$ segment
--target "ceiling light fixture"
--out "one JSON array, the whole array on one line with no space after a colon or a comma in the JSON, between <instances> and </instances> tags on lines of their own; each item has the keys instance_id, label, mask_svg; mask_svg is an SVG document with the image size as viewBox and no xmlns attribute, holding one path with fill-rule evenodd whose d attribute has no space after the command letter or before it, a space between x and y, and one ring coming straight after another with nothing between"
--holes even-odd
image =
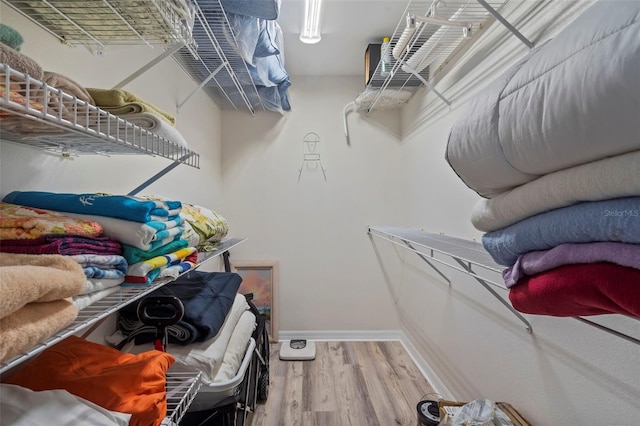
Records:
<instances>
[{"instance_id":1,"label":"ceiling light fixture","mask_svg":"<svg viewBox=\"0 0 640 426\"><path fill-rule=\"evenodd\" d=\"M301 41L308 44L313 44L317 43L321 40L320 29L320 16L322 0L305 0L305 10L303 27L300 36Z\"/></svg>"}]
</instances>

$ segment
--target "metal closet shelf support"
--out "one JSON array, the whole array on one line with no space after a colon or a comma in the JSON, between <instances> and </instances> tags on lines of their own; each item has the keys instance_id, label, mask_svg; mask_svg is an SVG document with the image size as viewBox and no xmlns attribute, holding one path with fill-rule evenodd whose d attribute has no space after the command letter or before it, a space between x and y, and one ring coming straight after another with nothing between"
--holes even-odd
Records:
<instances>
[{"instance_id":1,"label":"metal closet shelf support","mask_svg":"<svg viewBox=\"0 0 640 426\"><path fill-rule=\"evenodd\" d=\"M430 233L418 229L402 227L386 226L369 227L368 233L373 245L373 237L392 243L415 253L432 268L451 286L451 281L435 264L441 264L471 276L478 282L519 319L525 324L528 333L532 333L532 327L525 317L521 314L492 287L496 287L504 291L508 290L503 284L495 282L476 272L478 268L482 270L500 274L505 267L496 264L480 243L443 235ZM640 346L640 339L610 328L590 320L580 317L572 317L572 318ZM446 261L438 257L447 257Z\"/></svg>"},{"instance_id":2,"label":"metal closet shelf support","mask_svg":"<svg viewBox=\"0 0 640 426\"><path fill-rule=\"evenodd\" d=\"M376 237L409 250L415 253L451 285L451 280L433 264L436 263L441 264L464 273L472 277L520 320L524 323L527 332L532 334L532 327L528 320L518 312L501 296L491 287L494 286L503 289L507 288L480 275L473 270L474 265L493 272L500 272L502 267L494 263L488 254L483 250L481 245L477 243L425 232L408 228L394 227L370 227L368 232L370 236ZM454 262L448 262L437 257L436 253L447 256ZM416 246L421 247L422 251L418 250Z\"/></svg>"},{"instance_id":3,"label":"metal closet shelf support","mask_svg":"<svg viewBox=\"0 0 640 426\"><path fill-rule=\"evenodd\" d=\"M491 21L492 17L530 49L534 47L533 43L504 18L499 11L508 1L502 0L478 0L474 1L462 0L410 0L403 16L391 37L392 56L391 70L387 76L382 75L380 65L378 65L367 87L368 90L375 90L376 94L365 108L368 115L383 98L383 92L389 89L415 89L415 80L423 84L447 105L451 108L451 102L433 86L446 74L445 66L455 60L456 55L462 50L478 40L481 28L486 27Z\"/></svg>"}]
</instances>

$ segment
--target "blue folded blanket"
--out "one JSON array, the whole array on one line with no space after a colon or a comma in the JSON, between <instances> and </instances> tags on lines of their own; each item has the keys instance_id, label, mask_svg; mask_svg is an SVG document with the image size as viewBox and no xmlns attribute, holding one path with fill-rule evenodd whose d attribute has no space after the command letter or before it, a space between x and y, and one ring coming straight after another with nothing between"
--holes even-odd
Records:
<instances>
[{"instance_id":1,"label":"blue folded blanket","mask_svg":"<svg viewBox=\"0 0 640 426\"><path fill-rule=\"evenodd\" d=\"M281 0L221 0L221 3L225 12L257 17L269 20L273 20L277 19L280 11L280 6Z\"/></svg>"},{"instance_id":2,"label":"blue folded blanket","mask_svg":"<svg viewBox=\"0 0 640 426\"><path fill-rule=\"evenodd\" d=\"M520 255L533 251L550 249L563 243L585 243L603 241L613 241L627 243L640 243L640 197L626 197L593 202L585 202L535 215L502 229L485 234L482 239L483 246L498 264L512 266Z\"/></svg>"},{"instance_id":3,"label":"blue folded blanket","mask_svg":"<svg viewBox=\"0 0 640 426\"><path fill-rule=\"evenodd\" d=\"M96 215L116 218L139 222L149 222L153 220L163 221L179 214L181 207L181 201L157 201L136 199L134 197L93 193L83 194L57 193L34 191L14 191L5 196L3 200L8 203L62 212Z\"/></svg>"},{"instance_id":4,"label":"blue folded blanket","mask_svg":"<svg viewBox=\"0 0 640 426\"><path fill-rule=\"evenodd\" d=\"M161 296L174 296L180 299L184 306L184 316L177 324L167 327L168 340L173 343L184 345L195 342L200 342L213 338L220 330L226 317L232 306L242 279L237 273L191 271L189 275L180 277L173 282L153 291L146 297ZM143 324L137 317L137 302L125 307L119 311L118 328L128 339L134 338L137 345L154 341L156 331L155 327ZM169 316L172 312L165 312L162 307L148 307L147 314L162 317Z\"/></svg>"}]
</instances>

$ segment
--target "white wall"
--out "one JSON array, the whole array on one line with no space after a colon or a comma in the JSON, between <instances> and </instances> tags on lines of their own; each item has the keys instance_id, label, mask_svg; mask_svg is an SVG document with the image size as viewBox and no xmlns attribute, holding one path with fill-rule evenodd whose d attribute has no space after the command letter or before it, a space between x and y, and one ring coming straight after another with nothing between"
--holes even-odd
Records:
<instances>
[{"instance_id":1,"label":"white wall","mask_svg":"<svg viewBox=\"0 0 640 426\"><path fill-rule=\"evenodd\" d=\"M193 82L172 59L166 59L124 88L177 117L176 127L183 135L191 148L200 154L200 170L182 164L141 193L146 194L157 194L202 205L214 209L221 208L222 189L220 112L218 108L206 95L199 93L190 100L177 115L175 105L187 97L196 87ZM128 192L171 163L167 160L148 156L87 156L65 159L22 146L2 142L0 146L1 158L0 196L14 190L36 190L62 192L105 192L121 194ZM3 3L1 7L1 21L20 31L25 40L21 52L37 61L44 70L58 72L71 78L86 87L110 88L163 52L162 47L117 46L108 48L103 56L94 55L87 48L66 46Z\"/></svg>"},{"instance_id":2,"label":"white wall","mask_svg":"<svg viewBox=\"0 0 640 426\"><path fill-rule=\"evenodd\" d=\"M572 319L525 315L533 327L533 334L528 334L523 324L472 278L445 267L440 268L452 281L451 287L413 253L376 240L384 266L389 273L388 283L397 296L397 307L402 331L407 335L411 346L442 385L440 389L445 396L468 401L481 396L494 400L510 402L535 425L636 425L640 416L640 351L638 346ZM522 56L527 50L515 40L503 39L498 27L493 27L486 40L469 51L465 61L436 86L450 97L454 105L450 111L434 96L423 91L403 110L402 181L405 222L409 225L468 239L479 239L482 235L470 225L469 213L478 197L457 178L444 159L448 133L453 122L464 114L465 100L514 58ZM556 11L561 16L547 23L518 17L516 8L511 17L537 44L569 21L564 16L573 8L574 12L589 3L558 2ZM640 337L638 321L615 316L609 316L600 320L624 332ZM501 282L500 276L488 274L495 282ZM488 53L494 54L492 60L481 59ZM498 291L506 299L506 291Z\"/></svg>"},{"instance_id":3,"label":"white wall","mask_svg":"<svg viewBox=\"0 0 640 426\"><path fill-rule=\"evenodd\" d=\"M398 218L400 192L398 174L401 150L397 137L399 118L397 110L382 117L382 121L392 128L382 127L379 121L353 113L349 114L351 145L347 145L342 122L342 108L362 90L362 79L358 77L304 79L293 77L290 94L293 110L284 116L274 113L261 113L252 119L245 113L223 111L223 165L225 211L234 234L250 238L232 253L232 260L275 260L279 262L280 284L280 331L351 330L397 330L398 326L389 299L388 291L375 263L367 234L367 225L392 222ZM316 132L320 138L321 162L326 171L326 181L320 168L304 167L299 178L299 170L303 165L303 139L308 132Z\"/></svg>"},{"instance_id":4,"label":"white wall","mask_svg":"<svg viewBox=\"0 0 640 426\"><path fill-rule=\"evenodd\" d=\"M219 111L202 93L196 96L178 116L177 127L201 156L201 171L181 166L146 191L195 202L218 210L228 219L232 235L250 238L232 252L232 260L278 260L280 265L280 330L295 332L367 332L403 330L420 361L426 361L443 393L463 401L481 396L510 402L536 425L635 425L640 411L640 373L638 347L573 320L529 316L535 333L527 334L522 323L470 278L450 270L451 288L413 254L379 242L371 243L366 233L368 225L409 225L465 238L481 237L468 221L470 208L478 197L461 183L443 160L447 133L476 84L462 71L475 68L479 74L491 75L525 52L517 43L506 44L501 59L480 66L478 58L497 49L495 44L470 52L473 65L454 69L455 85L443 80L440 90L453 95L454 108L450 111L423 91L401 112L375 113L370 118L358 113L348 114L352 145L347 145L342 128L342 108L362 90L361 77L305 79L292 76L291 98L293 111L284 116L261 112L253 118L242 112ZM1 196L12 190L89 191L126 192L166 165L166 160L142 157L82 158L68 161L2 142L0 186ZM86 85L109 87L156 55L158 51L131 47L110 50L104 58L97 58L84 49L64 47L3 5L2 21L20 29L27 40L22 52L38 60L46 69L62 72ZM194 85L171 60L167 60L127 88L172 113L175 103L190 93ZM303 136L315 131L321 139L321 157L327 181L319 169L304 169L298 181L298 170L302 166ZM525 34L552 34L555 25ZM511 21L527 29L533 19ZM638 323L617 324L630 331ZM558 1L560 10L573 3Z\"/></svg>"}]
</instances>

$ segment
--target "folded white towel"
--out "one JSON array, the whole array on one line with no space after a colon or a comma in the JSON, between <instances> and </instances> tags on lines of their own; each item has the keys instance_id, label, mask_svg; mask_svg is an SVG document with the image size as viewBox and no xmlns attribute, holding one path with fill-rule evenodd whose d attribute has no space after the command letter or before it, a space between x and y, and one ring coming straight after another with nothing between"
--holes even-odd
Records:
<instances>
[{"instance_id":1,"label":"folded white towel","mask_svg":"<svg viewBox=\"0 0 640 426\"><path fill-rule=\"evenodd\" d=\"M472 224L479 230L488 232L503 228L534 215L547 211L586 201L599 201L609 199L640 195L640 150L611 157L554 172L500 194L490 199L482 199L474 205L471 215Z\"/></svg>"},{"instance_id":2,"label":"folded white towel","mask_svg":"<svg viewBox=\"0 0 640 426\"><path fill-rule=\"evenodd\" d=\"M183 147L187 147L187 142L178 130L160 117L151 113L143 112L137 113L121 114L120 117L125 120L153 133L178 145Z\"/></svg>"}]
</instances>

